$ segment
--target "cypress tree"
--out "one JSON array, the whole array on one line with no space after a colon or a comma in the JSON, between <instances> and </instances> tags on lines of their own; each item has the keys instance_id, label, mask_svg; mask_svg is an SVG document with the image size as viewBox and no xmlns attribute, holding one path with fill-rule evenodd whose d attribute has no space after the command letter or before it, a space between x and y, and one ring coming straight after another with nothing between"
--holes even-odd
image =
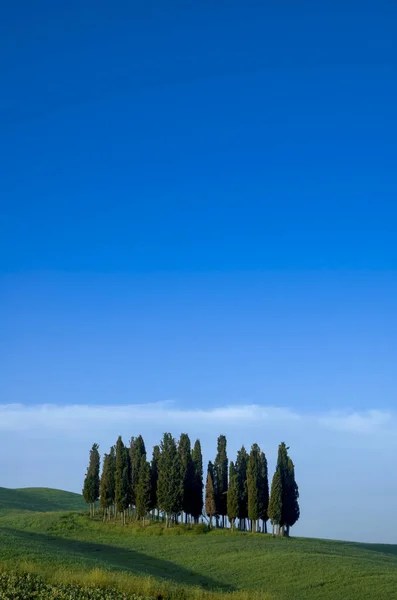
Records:
<instances>
[{"instance_id":1,"label":"cypress tree","mask_svg":"<svg viewBox=\"0 0 397 600\"><path fill-rule=\"evenodd\" d=\"M228 478L228 462L226 450L227 442L226 438L223 434L218 437L217 454L215 459L214 468L215 503L216 509L216 515L222 516L222 526L224 526L225 517L227 513L227 500Z\"/></svg>"},{"instance_id":2,"label":"cypress tree","mask_svg":"<svg viewBox=\"0 0 397 600\"><path fill-rule=\"evenodd\" d=\"M238 516L239 508L239 501L238 478L237 473L233 462L231 460L229 470L229 484L227 494L227 513L229 520L231 524L231 529L233 530L235 525L235 521Z\"/></svg>"},{"instance_id":3,"label":"cypress tree","mask_svg":"<svg viewBox=\"0 0 397 600\"><path fill-rule=\"evenodd\" d=\"M279 471L280 475L282 494L282 499L281 504L282 508L281 517L279 525L280 525L279 533L284 536L284 527L286 523L288 508L288 489L289 487L288 482L289 478L288 465L288 449L285 443L283 442L279 445L278 454L277 467L275 468Z\"/></svg>"},{"instance_id":4,"label":"cypress tree","mask_svg":"<svg viewBox=\"0 0 397 600\"><path fill-rule=\"evenodd\" d=\"M203 461L200 441L197 438L192 453L192 457L194 472L194 484L192 502L193 500L191 512L196 524L199 518L202 514L203 508Z\"/></svg>"},{"instance_id":5,"label":"cypress tree","mask_svg":"<svg viewBox=\"0 0 397 600\"><path fill-rule=\"evenodd\" d=\"M248 517L251 521L251 531L257 531L257 525L260 515L261 468L260 449L257 444L253 444L248 460L247 475L248 503Z\"/></svg>"},{"instance_id":6,"label":"cypress tree","mask_svg":"<svg viewBox=\"0 0 397 600\"><path fill-rule=\"evenodd\" d=\"M274 537L274 530L275 524L277 527L277 532L279 535L280 530L282 511L282 494L283 492L281 482L281 478L280 471L277 469L273 477L272 486L270 494L269 506L268 511L269 518L272 524L272 534Z\"/></svg>"},{"instance_id":7,"label":"cypress tree","mask_svg":"<svg viewBox=\"0 0 397 600\"><path fill-rule=\"evenodd\" d=\"M267 533L268 508L269 502L269 494L268 471L268 467L267 460L265 454L261 451L260 458L260 465L261 469L260 478L260 494L259 498L260 506L259 518L263 520L263 529L264 533Z\"/></svg>"},{"instance_id":8,"label":"cypress tree","mask_svg":"<svg viewBox=\"0 0 397 600\"><path fill-rule=\"evenodd\" d=\"M191 450L191 443L188 434L183 433L180 437L178 448L181 457L182 479L183 492L182 503L182 509L185 514L185 523L188 519L188 515L192 515L193 505L194 483L194 468Z\"/></svg>"},{"instance_id":9,"label":"cypress tree","mask_svg":"<svg viewBox=\"0 0 397 600\"><path fill-rule=\"evenodd\" d=\"M112 499L110 496L110 479L111 475L110 471L111 455L105 453L103 462L103 466L101 478L100 483L100 505L103 510L103 520L106 520L107 516L109 519L109 510L112 503Z\"/></svg>"},{"instance_id":10,"label":"cypress tree","mask_svg":"<svg viewBox=\"0 0 397 600\"><path fill-rule=\"evenodd\" d=\"M274 537L274 530L276 525L279 534L280 529L282 514L282 487L280 471L277 469L273 477L271 488L270 498L269 502L268 511L268 515L271 521L272 525L272 534Z\"/></svg>"},{"instance_id":11,"label":"cypress tree","mask_svg":"<svg viewBox=\"0 0 397 600\"><path fill-rule=\"evenodd\" d=\"M132 437L130 441L129 455L131 467L131 479L132 483L131 496L131 504L135 506L136 504L136 493L139 483L139 473L141 462L142 455L146 455L146 450L144 441L142 436L140 434L137 438Z\"/></svg>"},{"instance_id":12,"label":"cypress tree","mask_svg":"<svg viewBox=\"0 0 397 600\"><path fill-rule=\"evenodd\" d=\"M89 464L87 469L82 492L84 499L90 508L90 517L94 516L95 512L95 504L99 497L100 480L99 476L100 472L100 461L99 448L98 444L94 443L90 452L89 460Z\"/></svg>"},{"instance_id":13,"label":"cypress tree","mask_svg":"<svg viewBox=\"0 0 397 600\"><path fill-rule=\"evenodd\" d=\"M298 521L300 514L300 510L298 501L299 497L299 493L298 486L295 480L295 472L294 465L290 457L288 457L287 464L287 476L285 482L286 488L284 496L283 517L283 522L285 526L285 531L286 535L289 535L289 529Z\"/></svg>"},{"instance_id":14,"label":"cypress tree","mask_svg":"<svg viewBox=\"0 0 397 600\"><path fill-rule=\"evenodd\" d=\"M115 502L117 510L122 515L122 524L125 525L125 512L128 506L128 502L130 487L128 456L126 448L120 435L116 444L116 458L115 481Z\"/></svg>"},{"instance_id":15,"label":"cypress tree","mask_svg":"<svg viewBox=\"0 0 397 600\"><path fill-rule=\"evenodd\" d=\"M176 442L170 433L165 433L161 442L159 460L157 494L159 508L166 513L166 525L167 527L171 516L175 521L182 508L182 497L183 493L182 480L182 470L180 454L177 448Z\"/></svg>"},{"instance_id":16,"label":"cypress tree","mask_svg":"<svg viewBox=\"0 0 397 600\"><path fill-rule=\"evenodd\" d=\"M239 512L238 514L240 529L245 529L245 521L248 517L248 500L247 477L248 455L243 445L242 448L238 451L236 463L236 468L238 481L239 495Z\"/></svg>"},{"instance_id":17,"label":"cypress tree","mask_svg":"<svg viewBox=\"0 0 397 600\"><path fill-rule=\"evenodd\" d=\"M108 490L108 494L110 501L109 514L109 518L112 505L115 512L115 482L116 460L116 451L115 446L112 446L110 450L109 457L109 467L108 465L109 471Z\"/></svg>"},{"instance_id":18,"label":"cypress tree","mask_svg":"<svg viewBox=\"0 0 397 600\"><path fill-rule=\"evenodd\" d=\"M138 484L136 492L136 503L137 515L138 519L142 519L144 525L144 520L150 508L151 494L151 471L150 466L146 459L146 455L141 456L141 463L139 471Z\"/></svg>"},{"instance_id":19,"label":"cypress tree","mask_svg":"<svg viewBox=\"0 0 397 600\"><path fill-rule=\"evenodd\" d=\"M151 488L150 510L153 511L158 508L157 494L158 472L158 466L160 454L160 449L158 445L154 445L151 466L151 483L150 490Z\"/></svg>"},{"instance_id":20,"label":"cypress tree","mask_svg":"<svg viewBox=\"0 0 397 600\"><path fill-rule=\"evenodd\" d=\"M205 497L205 507L206 513L209 518L210 526L212 529L212 519L216 512L215 494L214 483L214 468L211 462L209 462L208 467L206 484Z\"/></svg>"}]
</instances>

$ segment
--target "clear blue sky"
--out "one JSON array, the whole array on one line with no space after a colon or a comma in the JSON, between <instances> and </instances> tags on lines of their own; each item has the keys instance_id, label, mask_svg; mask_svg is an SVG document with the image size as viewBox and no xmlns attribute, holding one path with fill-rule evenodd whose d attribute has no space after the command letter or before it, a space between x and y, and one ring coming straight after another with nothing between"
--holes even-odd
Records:
<instances>
[{"instance_id":1,"label":"clear blue sky","mask_svg":"<svg viewBox=\"0 0 397 600\"><path fill-rule=\"evenodd\" d=\"M243 436L248 447L254 440L275 455L277 445L290 432L307 510L303 512L300 534L365 538L367 515L390 492L386 468L377 472L382 498L370 496L358 514L353 502L340 533L314 518L309 474L316 469L312 450L322 443L338 478L338 458L351 449L351 469L367 484L377 465L397 450L392 433L397 433L397 5L393 2L8 2L0 22L0 398L4 440L15 445L15 464L1 463L3 485L39 484L80 489L80 481L65 455L65 485L41 455L36 435L46 436L52 418L59 424L67 443L76 443L76 464L83 469L95 429L77 444L70 415L77 403L105 422L113 407L139 403L145 406L131 417L149 437L155 435L144 418L149 403L173 401L172 414L160 411L159 433L172 422L176 436L183 430L208 433L207 418L215 428L205 450L210 459L216 436L230 425L230 443L233 449ZM260 416L263 435L248 422L238 431L233 430L233 407L256 414L258 407L284 408L306 425L289 431L290 417ZM18 456L19 435L31 439L32 456L30 467ZM99 441L103 450L127 423L114 420ZM390 527L378 528L366 538L390 540ZM43 403L65 412L42 416ZM125 436L137 433L132 422ZM326 481L320 494L329 495Z\"/></svg>"}]
</instances>

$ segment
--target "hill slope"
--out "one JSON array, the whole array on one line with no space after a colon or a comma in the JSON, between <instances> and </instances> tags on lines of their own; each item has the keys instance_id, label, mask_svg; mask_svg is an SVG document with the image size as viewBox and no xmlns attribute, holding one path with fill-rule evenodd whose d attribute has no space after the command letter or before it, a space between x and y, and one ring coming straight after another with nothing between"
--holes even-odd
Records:
<instances>
[{"instance_id":1,"label":"hill slope","mask_svg":"<svg viewBox=\"0 0 397 600\"><path fill-rule=\"evenodd\" d=\"M29 561L39 565L44 572L59 567L75 573L95 568L128 573L135 576L151 576L158 580L166 580L188 589L193 586L225 592L247 591L247 597L264 598L274 600L385 600L397 599L397 546L349 543L310 539L282 539L258 534L218 531L197 535L186 533L182 527L166 531L157 523L144 529L139 526L122 526L93 521L78 513L29 513L3 512L0 516L0 564L5 561L17 564L21 561Z\"/></svg>"},{"instance_id":2,"label":"hill slope","mask_svg":"<svg viewBox=\"0 0 397 600\"><path fill-rule=\"evenodd\" d=\"M10 489L0 487L0 511L9 510L43 512L56 511L79 510L85 510L86 505L81 495L71 492L46 488L32 488Z\"/></svg>"}]
</instances>

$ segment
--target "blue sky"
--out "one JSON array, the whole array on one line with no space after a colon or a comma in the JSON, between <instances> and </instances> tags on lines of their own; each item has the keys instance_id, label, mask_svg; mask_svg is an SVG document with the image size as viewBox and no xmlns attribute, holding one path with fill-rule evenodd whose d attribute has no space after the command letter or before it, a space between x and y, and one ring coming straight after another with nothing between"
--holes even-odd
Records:
<instances>
[{"instance_id":1,"label":"blue sky","mask_svg":"<svg viewBox=\"0 0 397 600\"><path fill-rule=\"evenodd\" d=\"M151 446L166 428L202 437L206 460L212 458L219 432L228 434L231 459L239 443L259 443L273 461L281 439L290 443L302 496L302 518L296 529L298 534L395 542L397 531L388 523L367 524L374 505L385 508L397 494L397 480L389 481L396 449L397 269L396 219L397 89L396 6L394 2L228 2L115 3L106 7L91 3L14 3L6 7L0 26L0 63L2 74L0 101L0 364L0 444L8 453L0 452L1 482L5 486L44 485L80 490L89 445L96 439L105 452L120 432L127 438L141 431ZM343 516L334 499L349 502ZM28 441L31 453L27 462L21 444ZM325 505L330 516L325 521L318 508ZM50 451L43 453L39 440L46 440ZM55 471L56 460L62 460L62 473ZM328 477L317 475L326 464Z\"/></svg>"}]
</instances>

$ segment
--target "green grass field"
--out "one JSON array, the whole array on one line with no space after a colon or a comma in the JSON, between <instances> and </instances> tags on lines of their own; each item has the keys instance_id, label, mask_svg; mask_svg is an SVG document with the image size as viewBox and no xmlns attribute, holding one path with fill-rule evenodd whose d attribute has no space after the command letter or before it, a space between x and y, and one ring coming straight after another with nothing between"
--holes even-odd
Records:
<instances>
[{"instance_id":1,"label":"green grass field","mask_svg":"<svg viewBox=\"0 0 397 600\"><path fill-rule=\"evenodd\" d=\"M47 512L52 511L85 510L86 506L82 497L80 494L47 488L35 488L9 489L0 487L0 511L4 509L9 510Z\"/></svg>"},{"instance_id":2,"label":"green grass field","mask_svg":"<svg viewBox=\"0 0 397 600\"><path fill-rule=\"evenodd\" d=\"M104 524L99 520L90 521L86 514L75 512L29 512L26 506L17 511L13 490L10 494L11 502L7 509L7 490L2 490L0 516L0 563L4 569L19 565L43 574L47 577L68 580L86 580L111 582L144 595L161 595L179 598L251 598L260 598L268 600L386 600L397 598L397 546L351 543L302 538L274 539L270 536L218 530L204 534L202 529L189 531L184 526L164 530L160 524L154 524L144 529L138 525L122 527L115 524ZM33 494L41 506L45 498L57 508L68 502L66 492L35 490ZM32 490L18 492L25 498L32 498ZM71 495L69 508L78 500Z\"/></svg>"}]
</instances>

